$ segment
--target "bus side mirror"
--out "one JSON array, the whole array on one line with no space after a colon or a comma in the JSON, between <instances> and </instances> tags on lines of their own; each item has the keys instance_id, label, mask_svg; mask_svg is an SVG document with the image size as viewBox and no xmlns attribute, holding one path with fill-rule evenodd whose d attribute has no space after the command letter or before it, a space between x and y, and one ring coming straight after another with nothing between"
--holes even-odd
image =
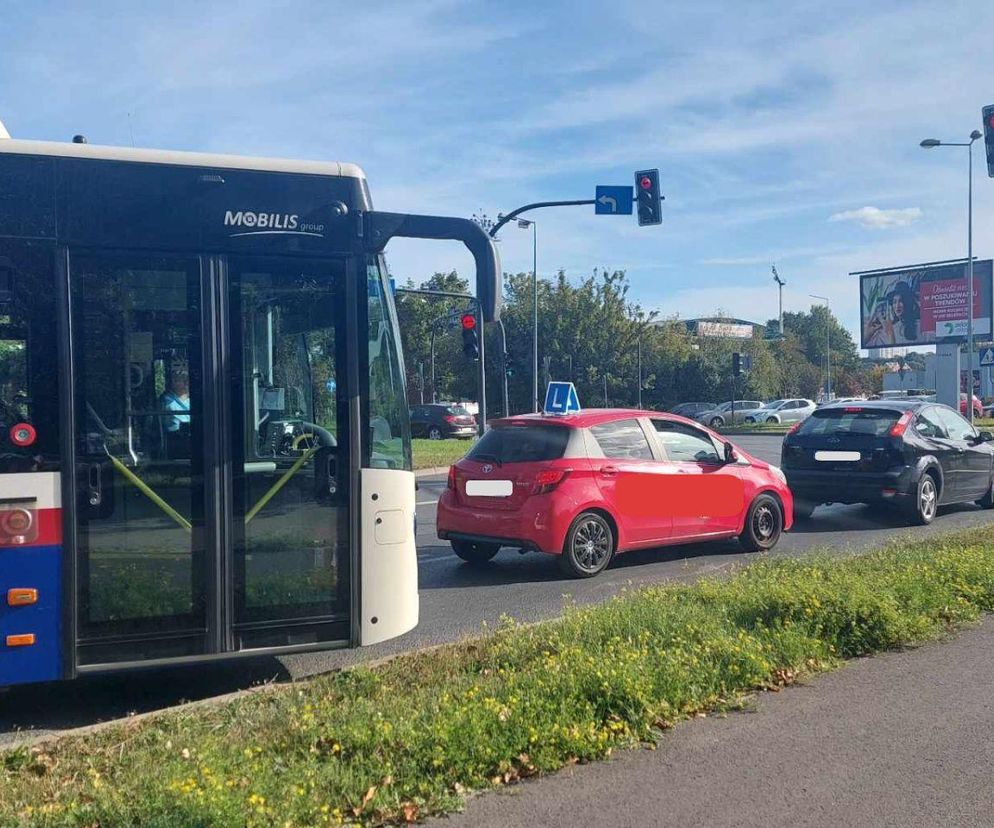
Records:
<instances>
[{"instance_id":1,"label":"bus side mirror","mask_svg":"<svg viewBox=\"0 0 994 828\"><path fill-rule=\"evenodd\" d=\"M499 254L494 241L478 224L470 219L380 212L371 211L365 214L368 221L368 235L373 252L381 252L391 238L398 237L461 241L473 255L476 267L476 296L479 301L485 323L499 320L502 301L502 270Z\"/></svg>"}]
</instances>

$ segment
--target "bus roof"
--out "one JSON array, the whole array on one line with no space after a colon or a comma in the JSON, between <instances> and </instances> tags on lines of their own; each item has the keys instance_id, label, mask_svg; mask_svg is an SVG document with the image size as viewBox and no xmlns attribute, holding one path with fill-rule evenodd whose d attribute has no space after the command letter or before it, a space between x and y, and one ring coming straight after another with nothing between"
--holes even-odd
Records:
<instances>
[{"instance_id":1,"label":"bus roof","mask_svg":"<svg viewBox=\"0 0 994 828\"><path fill-rule=\"evenodd\" d=\"M298 160L205 153L93 145L86 143L73 143L17 140L6 137L6 132L0 124L0 153L121 161L139 163L306 174L364 179L365 175L360 167L355 164L336 162Z\"/></svg>"}]
</instances>

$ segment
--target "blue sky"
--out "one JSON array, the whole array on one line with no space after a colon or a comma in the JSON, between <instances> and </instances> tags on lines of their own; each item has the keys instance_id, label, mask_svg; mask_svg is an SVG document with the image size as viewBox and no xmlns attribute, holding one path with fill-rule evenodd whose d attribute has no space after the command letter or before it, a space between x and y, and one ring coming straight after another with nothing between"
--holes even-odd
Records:
<instances>
[{"instance_id":1,"label":"blue sky","mask_svg":"<svg viewBox=\"0 0 994 828\"><path fill-rule=\"evenodd\" d=\"M807 308L809 292L830 295L834 309L854 332L858 324L858 296L849 271L965 255L966 150L918 148L923 137L961 140L980 125L980 107L994 101L994 4L986 0L931 2L628 2L378 2L92 3L0 1L0 117L15 137L62 141L81 131L93 142L186 149L353 161L365 168L377 208L468 216L482 209L492 216L534 199L591 198L597 183L629 184L635 169L659 166L666 197L662 227L638 228L633 218L595 217L587 206L538 212L539 275L589 273L594 267L623 268L632 276L632 296L652 310L689 317L722 311L762 321L776 313L776 291L768 267L773 260L786 281L785 309ZM471 260L454 245L395 241L387 251L394 274L419 278L454 267L469 273ZM987 179L982 146L975 151L975 253L994 253L994 180ZM502 255L508 271L531 267L530 234L513 226L502 233Z\"/></svg>"}]
</instances>

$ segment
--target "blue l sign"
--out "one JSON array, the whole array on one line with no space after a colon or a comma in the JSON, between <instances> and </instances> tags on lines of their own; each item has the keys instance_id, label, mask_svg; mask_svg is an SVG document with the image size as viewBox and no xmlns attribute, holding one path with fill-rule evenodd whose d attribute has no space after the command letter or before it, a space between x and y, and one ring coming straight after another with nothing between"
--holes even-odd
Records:
<instances>
[{"instance_id":1,"label":"blue l sign","mask_svg":"<svg viewBox=\"0 0 994 828\"><path fill-rule=\"evenodd\" d=\"M633 211L633 188L628 186L597 185L595 195L595 214L631 215Z\"/></svg>"},{"instance_id":2,"label":"blue l sign","mask_svg":"<svg viewBox=\"0 0 994 828\"><path fill-rule=\"evenodd\" d=\"M545 414L565 414L581 411L577 393L572 382L550 382L547 389L544 408Z\"/></svg>"}]
</instances>

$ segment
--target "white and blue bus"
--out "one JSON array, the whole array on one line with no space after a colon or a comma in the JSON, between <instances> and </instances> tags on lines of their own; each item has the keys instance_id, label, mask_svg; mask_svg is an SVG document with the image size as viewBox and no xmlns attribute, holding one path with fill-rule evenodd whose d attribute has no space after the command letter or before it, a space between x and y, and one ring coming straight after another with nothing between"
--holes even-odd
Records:
<instances>
[{"instance_id":1,"label":"white and blue bus","mask_svg":"<svg viewBox=\"0 0 994 828\"><path fill-rule=\"evenodd\" d=\"M0 686L145 666L365 645L400 635L418 623L418 598L414 523L415 493L402 353L382 250L393 236L459 240L475 256L480 315L491 320L500 312L500 266L492 241L475 223L462 219L375 212L362 170L351 165L14 140L0 127Z\"/></svg>"}]
</instances>

